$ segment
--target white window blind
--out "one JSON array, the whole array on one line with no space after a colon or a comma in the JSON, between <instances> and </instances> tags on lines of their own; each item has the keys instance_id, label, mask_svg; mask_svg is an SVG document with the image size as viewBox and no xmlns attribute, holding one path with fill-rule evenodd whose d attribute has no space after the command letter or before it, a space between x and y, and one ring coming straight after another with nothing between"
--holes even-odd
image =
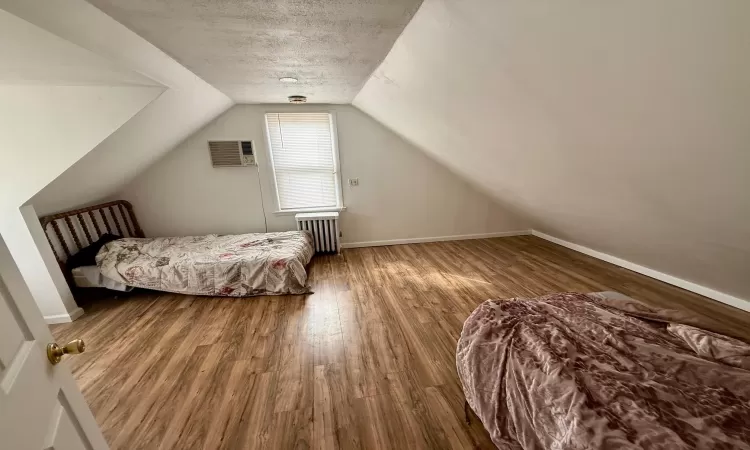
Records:
<instances>
[{"instance_id":1,"label":"white window blind","mask_svg":"<svg viewBox=\"0 0 750 450\"><path fill-rule=\"evenodd\" d=\"M268 113L266 118L271 156L280 210L336 207L340 206L336 173L338 163L335 159L334 144L331 115L327 113Z\"/></svg>"}]
</instances>

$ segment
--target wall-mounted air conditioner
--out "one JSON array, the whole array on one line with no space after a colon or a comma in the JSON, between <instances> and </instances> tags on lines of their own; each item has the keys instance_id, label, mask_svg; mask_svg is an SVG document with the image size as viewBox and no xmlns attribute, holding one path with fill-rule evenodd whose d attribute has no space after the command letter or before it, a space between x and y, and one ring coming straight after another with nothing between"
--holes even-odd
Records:
<instances>
[{"instance_id":1,"label":"wall-mounted air conditioner","mask_svg":"<svg viewBox=\"0 0 750 450\"><path fill-rule=\"evenodd\" d=\"M208 144L213 167L239 167L256 165L253 145L252 141L209 141Z\"/></svg>"}]
</instances>

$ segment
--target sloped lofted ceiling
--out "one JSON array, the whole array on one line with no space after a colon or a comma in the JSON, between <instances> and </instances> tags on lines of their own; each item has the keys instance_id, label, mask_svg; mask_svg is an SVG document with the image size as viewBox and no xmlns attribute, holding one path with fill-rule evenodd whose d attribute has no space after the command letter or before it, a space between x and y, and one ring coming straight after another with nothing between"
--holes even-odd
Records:
<instances>
[{"instance_id":1,"label":"sloped lofted ceiling","mask_svg":"<svg viewBox=\"0 0 750 450\"><path fill-rule=\"evenodd\" d=\"M138 73L168 88L157 99L150 103L122 126L109 132L105 139L93 149L86 148L82 157L56 179L47 179L47 185L28 202L34 205L38 214L45 214L95 202L114 194L137 174L162 156L191 134L232 106L230 99L142 38L84 0L67 0L63 2L50 2L43 0L0 0L0 8L28 22L132 72Z\"/></svg>"},{"instance_id":2,"label":"sloped lofted ceiling","mask_svg":"<svg viewBox=\"0 0 750 450\"><path fill-rule=\"evenodd\" d=\"M5 11L0 9L0 126L0 209L17 208L161 94L165 88L156 82L65 40Z\"/></svg>"},{"instance_id":3,"label":"sloped lofted ceiling","mask_svg":"<svg viewBox=\"0 0 750 450\"><path fill-rule=\"evenodd\" d=\"M7 12L0 9L0 84L43 84L63 86L98 85L119 86L130 85L163 87L159 83L141 74L134 72L81 47L67 41Z\"/></svg>"},{"instance_id":4,"label":"sloped lofted ceiling","mask_svg":"<svg viewBox=\"0 0 750 450\"><path fill-rule=\"evenodd\" d=\"M541 231L738 297L750 298L750 176L750 52L750 2L685 0L611 2L496 0L426 0L388 55L354 100L354 104L487 192L533 217Z\"/></svg>"},{"instance_id":5,"label":"sloped lofted ceiling","mask_svg":"<svg viewBox=\"0 0 750 450\"><path fill-rule=\"evenodd\" d=\"M228 0L205 2L182 0L89 0L97 7L161 49L206 81L239 103L283 103L290 94L306 95L311 103L350 103L368 77L389 51L393 43L416 11L422 0L332 0L310 1L288 0ZM279 83L279 77L297 77L300 82L290 85Z\"/></svg>"}]
</instances>

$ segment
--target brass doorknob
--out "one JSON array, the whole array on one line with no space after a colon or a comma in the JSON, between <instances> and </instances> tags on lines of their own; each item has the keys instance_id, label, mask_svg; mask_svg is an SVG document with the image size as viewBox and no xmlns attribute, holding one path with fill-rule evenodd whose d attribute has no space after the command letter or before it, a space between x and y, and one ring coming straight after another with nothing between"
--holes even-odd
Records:
<instances>
[{"instance_id":1,"label":"brass doorknob","mask_svg":"<svg viewBox=\"0 0 750 450\"><path fill-rule=\"evenodd\" d=\"M56 343L51 343L47 345L47 355L49 360L52 365L57 365L65 354L76 354L83 353L86 347L84 341L80 339L76 339L66 344L65 346L61 347Z\"/></svg>"}]
</instances>

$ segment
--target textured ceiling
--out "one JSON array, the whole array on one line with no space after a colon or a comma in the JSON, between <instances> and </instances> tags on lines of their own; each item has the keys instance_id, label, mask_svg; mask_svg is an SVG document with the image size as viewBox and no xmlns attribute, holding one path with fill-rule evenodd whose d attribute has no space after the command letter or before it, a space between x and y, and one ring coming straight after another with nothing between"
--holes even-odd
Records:
<instances>
[{"instance_id":1,"label":"textured ceiling","mask_svg":"<svg viewBox=\"0 0 750 450\"><path fill-rule=\"evenodd\" d=\"M495 0L426 0L391 51L355 99L354 105L411 141L438 160L494 196L500 204L509 205L536 220L537 230L742 298L750 299L750 150L750 1L707 2L700 0L635 0L622 2Z\"/></svg>"},{"instance_id":2,"label":"textured ceiling","mask_svg":"<svg viewBox=\"0 0 750 450\"><path fill-rule=\"evenodd\" d=\"M394 42L420 5L422 0L243 0L202 2L190 0L88 0L93 4L161 49L206 81L239 103L280 103L293 94L307 95L310 103L350 103L369 76L386 55ZM285 76L297 77L300 82L292 85L283 84L277 80Z\"/></svg>"}]
</instances>

